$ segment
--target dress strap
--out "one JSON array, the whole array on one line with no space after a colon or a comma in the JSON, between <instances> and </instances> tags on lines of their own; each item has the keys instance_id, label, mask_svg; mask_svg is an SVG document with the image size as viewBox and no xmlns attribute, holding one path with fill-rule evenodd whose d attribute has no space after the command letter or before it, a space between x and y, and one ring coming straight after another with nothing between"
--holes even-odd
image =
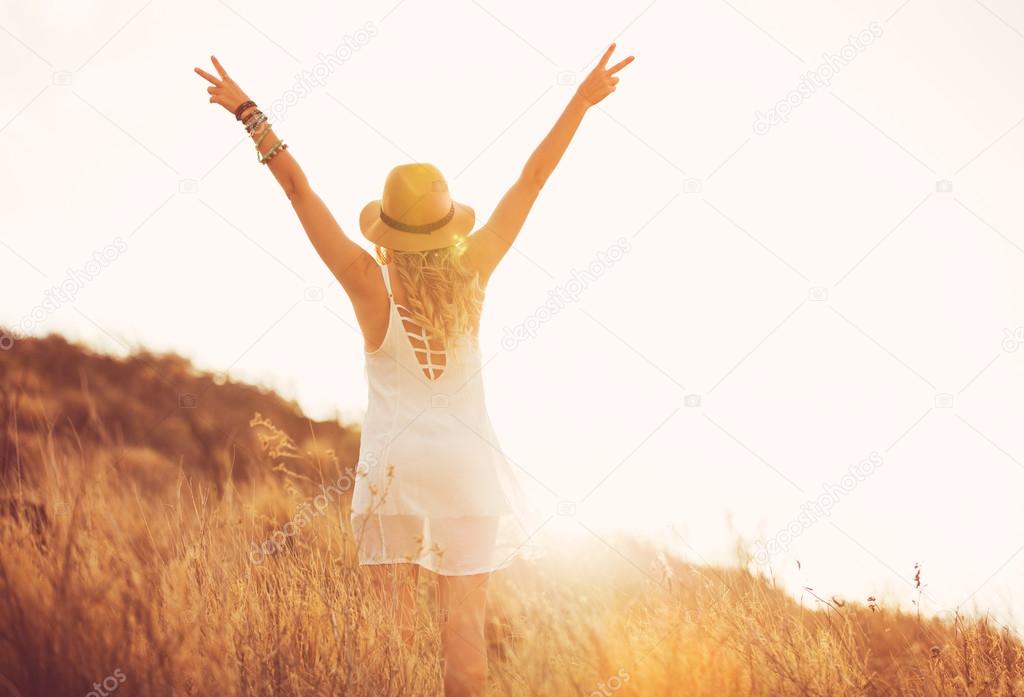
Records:
<instances>
[{"instance_id":1,"label":"dress strap","mask_svg":"<svg viewBox=\"0 0 1024 697\"><path fill-rule=\"evenodd\" d=\"M385 285L389 298L393 299L393 297L391 285L388 265L383 264L379 266L381 267L382 273Z\"/></svg>"}]
</instances>

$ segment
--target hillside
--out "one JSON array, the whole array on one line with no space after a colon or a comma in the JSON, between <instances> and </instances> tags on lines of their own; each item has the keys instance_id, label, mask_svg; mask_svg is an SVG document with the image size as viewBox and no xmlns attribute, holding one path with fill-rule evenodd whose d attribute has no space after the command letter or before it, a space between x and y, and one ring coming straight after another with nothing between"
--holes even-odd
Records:
<instances>
[{"instance_id":1,"label":"hillside","mask_svg":"<svg viewBox=\"0 0 1024 697\"><path fill-rule=\"evenodd\" d=\"M359 433L336 423L312 422L281 397L244 384L225 383L176 357L139 353L124 359L107 358L53 336L21 341L0 358L0 697L100 694L178 697L182 695L435 697L440 693L441 667L438 646L439 614L435 580L422 573L411 645L407 645L371 575L355 562L356 534L346 522L349 486ZM953 622L907 614L878 597L846 602L812 590L797 600L757 573L740 551L734 567L692 565L638 539L597 536L549 550L545 558L502 571L491 580L488 623L489 696L728 697L733 695L800 697L1018 697L1024 694L1024 646L1013 632L981 618L956 617Z\"/></svg>"},{"instance_id":2,"label":"hillside","mask_svg":"<svg viewBox=\"0 0 1024 697\"><path fill-rule=\"evenodd\" d=\"M53 336L21 339L12 349L0 352L0 479L8 479L16 469L27 476L39 471L50 450L76 451L90 461L102 461L153 495L175 482L179 472L211 482L221 494L227 481L244 482L267 472L267 461L260 444L261 431L249 425L257 412L294 439L302 456L289 464L303 474L334 478L353 467L358 455L359 428L307 419L296 405L271 392L195 369L187 360L173 354L157 355L142 350L126 358L109 357Z\"/></svg>"}]
</instances>

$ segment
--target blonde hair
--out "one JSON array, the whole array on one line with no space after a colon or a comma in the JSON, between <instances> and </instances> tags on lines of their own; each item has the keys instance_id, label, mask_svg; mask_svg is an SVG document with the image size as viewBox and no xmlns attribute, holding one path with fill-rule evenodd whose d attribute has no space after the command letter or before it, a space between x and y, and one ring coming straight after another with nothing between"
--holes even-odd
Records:
<instances>
[{"instance_id":1,"label":"blonde hair","mask_svg":"<svg viewBox=\"0 0 1024 697\"><path fill-rule=\"evenodd\" d=\"M406 302L413 321L425 329L428 336L439 339L450 355L454 354L456 341L464 336L477 337L484 293L479 283L479 274L464 262L464 245L455 245L426 251L412 252L395 250L376 245L375 249L378 262L385 265L393 261L403 288L406 292Z\"/></svg>"}]
</instances>

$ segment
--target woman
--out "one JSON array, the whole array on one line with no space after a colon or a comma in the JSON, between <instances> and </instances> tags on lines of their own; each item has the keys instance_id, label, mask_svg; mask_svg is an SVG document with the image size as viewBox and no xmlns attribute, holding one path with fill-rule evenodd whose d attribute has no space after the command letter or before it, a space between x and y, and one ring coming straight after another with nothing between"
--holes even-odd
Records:
<instances>
[{"instance_id":1,"label":"woman","mask_svg":"<svg viewBox=\"0 0 1024 697\"><path fill-rule=\"evenodd\" d=\"M407 642L411 638L416 579L421 566L438 576L443 618L445 695L483 695L487 671L484 619L488 574L530 553L528 511L511 467L501 453L485 405L477 334L484 290L494 270L515 240L537 196L564 153L587 110L616 89L617 73L634 59L630 56L608 69L613 43L576 91L568 105L484 226L474 232L474 209L451 199L444 177L432 164L401 164L389 173L381 199L367 204L359 217L362 234L375 245L376 259L344 233L262 113L213 56L217 77L197 67L195 71L209 82L210 101L223 107L245 125L259 154L286 193L313 246L349 296L364 338L369 397L352 505L352 523L361 562L373 571Z\"/></svg>"}]
</instances>

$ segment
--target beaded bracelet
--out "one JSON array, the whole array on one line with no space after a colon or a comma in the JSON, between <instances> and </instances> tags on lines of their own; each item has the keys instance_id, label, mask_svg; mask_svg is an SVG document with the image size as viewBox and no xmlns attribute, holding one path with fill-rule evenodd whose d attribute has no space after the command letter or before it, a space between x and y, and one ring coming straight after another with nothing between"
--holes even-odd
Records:
<instances>
[{"instance_id":1,"label":"beaded bracelet","mask_svg":"<svg viewBox=\"0 0 1024 697\"><path fill-rule=\"evenodd\" d=\"M250 100L244 102L237 107L234 112L236 119L240 121L242 113L248 108L256 106L255 102Z\"/></svg>"},{"instance_id":2,"label":"beaded bracelet","mask_svg":"<svg viewBox=\"0 0 1024 697\"><path fill-rule=\"evenodd\" d=\"M281 152L288 149L288 144L282 142L281 146L271 151L269 157L265 157L263 164L267 164L272 158Z\"/></svg>"},{"instance_id":3,"label":"beaded bracelet","mask_svg":"<svg viewBox=\"0 0 1024 697\"><path fill-rule=\"evenodd\" d=\"M265 155L259 155L259 162L262 164L267 164L279 151L287 149L288 146L282 140L278 140Z\"/></svg>"},{"instance_id":4,"label":"beaded bracelet","mask_svg":"<svg viewBox=\"0 0 1024 697\"><path fill-rule=\"evenodd\" d=\"M266 116L262 111L257 111L254 116L245 122L245 127L248 134L252 135L256 129L262 124L268 121Z\"/></svg>"}]
</instances>

